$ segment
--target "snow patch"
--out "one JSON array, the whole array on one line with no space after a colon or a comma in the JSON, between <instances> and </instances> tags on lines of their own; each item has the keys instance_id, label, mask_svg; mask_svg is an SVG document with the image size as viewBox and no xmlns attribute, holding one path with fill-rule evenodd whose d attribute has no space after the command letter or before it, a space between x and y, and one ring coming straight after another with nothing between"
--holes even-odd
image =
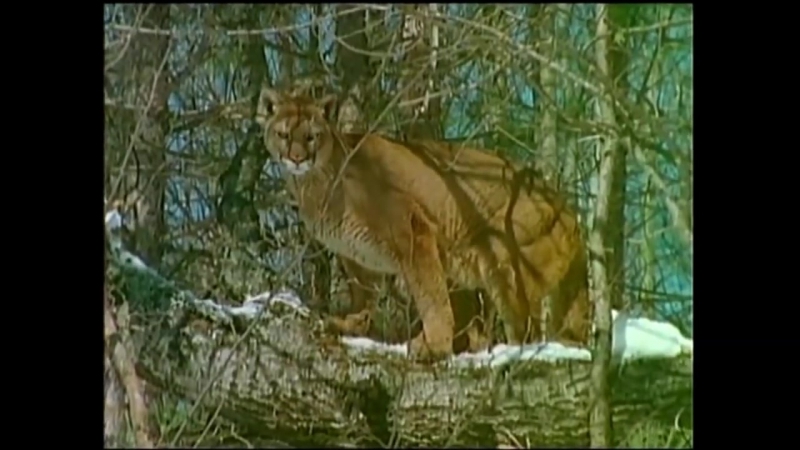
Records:
<instances>
[{"instance_id":1,"label":"snow patch","mask_svg":"<svg viewBox=\"0 0 800 450\"><path fill-rule=\"evenodd\" d=\"M238 306L230 306L222 305L211 299L197 299L193 301L194 305L224 322L234 317L239 317L249 320L256 320L262 317L270 317L269 309L265 310L265 306L270 306L279 302L292 308L300 314L308 316L310 310L303 305L298 296L292 292L288 291L280 291L275 293L265 292L254 296L248 297L242 305Z\"/></svg>"},{"instance_id":2,"label":"snow patch","mask_svg":"<svg viewBox=\"0 0 800 450\"><path fill-rule=\"evenodd\" d=\"M140 258L133 254L129 252L124 250L120 250L119 254L119 258L121 263L127 266L132 267L143 270L149 270L149 268Z\"/></svg>"},{"instance_id":3,"label":"snow patch","mask_svg":"<svg viewBox=\"0 0 800 450\"><path fill-rule=\"evenodd\" d=\"M587 361L591 360L591 354L589 350L584 348L568 347L555 342L520 345L497 344L492 349L477 353L467 353L455 356L450 360L451 365L459 367L470 367L479 366L500 367L514 361L538 360L551 362L565 360L572 360Z\"/></svg>"},{"instance_id":4,"label":"snow patch","mask_svg":"<svg viewBox=\"0 0 800 450\"><path fill-rule=\"evenodd\" d=\"M112 209L105 214L105 225L108 231L108 235L110 240L110 246L113 252L123 252L122 245L122 240L120 234L123 222L122 216L116 209Z\"/></svg>"},{"instance_id":5,"label":"snow patch","mask_svg":"<svg viewBox=\"0 0 800 450\"><path fill-rule=\"evenodd\" d=\"M683 336L675 326L669 323L643 318L630 317L627 313L611 312L614 320L613 329L612 364L639 359L673 358L683 354L693 354L693 340ZM515 361L535 360L540 361L561 361L566 360L591 361L591 352L585 348L571 347L555 342L546 342L516 346L499 344L490 349L475 353L463 353L452 357L443 363L452 367L500 367ZM354 352L373 352L407 354L406 344L391 344L379 342L366 338L343 337L342 342Z\"/></svg>"},{"instance_id":6,"label":"snow patch","mask_svg":"<svg viewBox=\"0 0 800 450\"><path fill-rule=\"evenodd\" d=\"M355 350L368 352L381 353L396 353L404 356L407 355L407 343L397 344L392 344L376 341L368 338L360 337L342 337L341 339L342 343Z\"/></svg>"},{"instance_id":7,"label":"snow patch","mask_svg":"<svg viewBox=\"0 0 800 450\"><path fill-rule=\"evenodd\" d=\"M673 358L683 354L693 354L693 340L682 335L676 326L668 322L652 320L647 318L632 317L625 312L612 311L613 322L613 340L612 355L619 357L623 360L651 358Z\"/></svg>"},{"instance_id":8,"label":"snow patch","mask_svg":"<svg viewBox=\"0 0 800 450\"><path fill-rule=\"evenodd\" d=\"M111 231L115 231L121 228L123 220L121 215L116 209L112 209L106 213L105 218L105 223L107 228Z\"/></svg>"},{"instance_id":9,"label":"snow patch","mask_svg":"<svg viewBox=\"0 0 800 450\"><path fill-rule=\"evenodd\" d=\"M311 311L304 305L302 301L294 292L287 290L283 290L275 293L265 292L254 296L248 297L242 305L238 307L233 307L229 309L230 314L242 316L250 318L254 318L259 315L266 305L272 305L276 303L280 303L294 308L298 311L306 315Z\"/></svg>"},{"instance_id":10,"label":"snow patch","mask_svg":"<svg viewBox=\"0 0 800 450\"><path fill-rule=\"evenodd\" d=\"M113 209L106 212L104 219L105 225L109 233L110 243L111 249L122 265L142 270L147 270L152 271L139 257L124 249L122 244L121 231L124 225L124 218L117 209Z\"/></svg>"}]
</instances>

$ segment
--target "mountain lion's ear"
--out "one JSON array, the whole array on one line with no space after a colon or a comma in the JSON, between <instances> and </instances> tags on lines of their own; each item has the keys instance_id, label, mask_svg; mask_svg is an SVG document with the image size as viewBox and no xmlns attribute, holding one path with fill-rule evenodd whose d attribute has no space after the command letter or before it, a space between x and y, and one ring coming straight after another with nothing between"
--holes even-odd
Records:
<instances>
[{"instance_id":1,"label":"mountain lion's ear","mask_svg":"<svg viewBox=\"0 0 800 450\"><path fill-rule=\"evenodd\" d=\"M276 108L285 103L285 96L280 92L271 88L264 86L261 91L257 108L256 117L256 121L263 126L266 122L268 118L272 116L275 112Z\"/></svg>"},{"instance_id":2,"label":"mountain lion's ear","mask_svg":"<svg viewBox=\"0 0 800 450\"><path fill-rule=\"evenodd\" d=\"M317 106L323 110L324 116L328 121L332 121L334 115L337 102L337 96L334 94L330 94L325 96L316 102Z\"/></svg>"}]
</instances>

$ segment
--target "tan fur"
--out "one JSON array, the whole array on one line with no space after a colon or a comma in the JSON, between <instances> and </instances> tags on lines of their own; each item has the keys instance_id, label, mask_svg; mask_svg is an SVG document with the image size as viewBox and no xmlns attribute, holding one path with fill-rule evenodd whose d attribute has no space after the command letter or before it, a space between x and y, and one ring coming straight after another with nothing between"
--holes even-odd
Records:
<instances>
[{"instance_id":1,"label":"tan fur","mask_svg":"<svg viewBox=\"0 0 800 450\"><path fill-rule=\"evenodd\" d=\"M423 331L410 342L410 352L420 358L438 359L452 353L455 321L448 294L447 279L466 289L484 289L503 321L507 342L516 344L541 338L540 321L543 297L552 296L551 337L574 344L588 341L589 315L585 253L576 217L544 183L501 158L473 149L429 141L398 142L378 135L341 135L327 124L333 101L329 96L318 102L303 96L291 96L267 89L263 91L259 111L264 114L265 144L275 159L294 170L287 174L287 186L297 200L300 216L313 236L337 254L373 272L403 276L423 324Z\"/></svg>"},{"instance_id":2,"label":"tan fur","mask_svg":"<svg viewBox=\"0 0 800 450\"><path fill-rule=\"evenodd\" d=\"M351 303L349 309L356 312L343 318L333 317L328 318L328 329L336 333L354 336L364 336L392 343L404 342L422 330L418 315L411 307L412 303L408 295L408 289L403 278L370 271L346 258L339 256L341 267L348 285ZM463 289L448 283L449 298L455 321L453 348L455 353L466 351L477 352L490 347L491 340L486 323L488 319L482 298L477 290ZM378 308L379 298L384 296L393 304Z\"/></svg>"}]
</instances>

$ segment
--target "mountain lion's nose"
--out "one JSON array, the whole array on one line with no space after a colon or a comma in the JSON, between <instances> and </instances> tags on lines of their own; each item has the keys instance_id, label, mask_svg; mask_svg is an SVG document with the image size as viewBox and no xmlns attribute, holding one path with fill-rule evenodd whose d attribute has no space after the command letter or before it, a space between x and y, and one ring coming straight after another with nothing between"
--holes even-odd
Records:
<instances>
[{"instance_id":1,"label":"mountain lion's nose","mask_svg":"<svg viewBox=\"0 0 800 450\"><path fill-rule=\"evenodd\" d=\"M305 159L303 153L300 151L294 151L290 150L287 154L287 158L293 162L298 163L302 162Z\"/></svg>"}]
</instances>

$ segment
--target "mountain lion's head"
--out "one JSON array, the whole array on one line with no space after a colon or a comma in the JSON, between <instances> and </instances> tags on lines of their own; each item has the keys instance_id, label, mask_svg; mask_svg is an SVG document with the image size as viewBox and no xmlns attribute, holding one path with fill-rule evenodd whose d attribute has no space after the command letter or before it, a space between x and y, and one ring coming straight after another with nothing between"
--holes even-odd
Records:
<instances>
[{"instance_id":1,"label":"mountain lion's head","mask_svg":"<svg viewBox=\"0 0 800 450\"><path fill-rule=\"evenodd\" d=\"M260 95L257 117L264 129L265 146L275 160L280 162L291 175L300 176L306 174L310 169L324 166L330 157L334 143L334 137L328 121L331 115L335 101L335 95L329 95L319 100L314 100L306 95L294 95L264 87Z\"/></svg>"}]
</instances>

